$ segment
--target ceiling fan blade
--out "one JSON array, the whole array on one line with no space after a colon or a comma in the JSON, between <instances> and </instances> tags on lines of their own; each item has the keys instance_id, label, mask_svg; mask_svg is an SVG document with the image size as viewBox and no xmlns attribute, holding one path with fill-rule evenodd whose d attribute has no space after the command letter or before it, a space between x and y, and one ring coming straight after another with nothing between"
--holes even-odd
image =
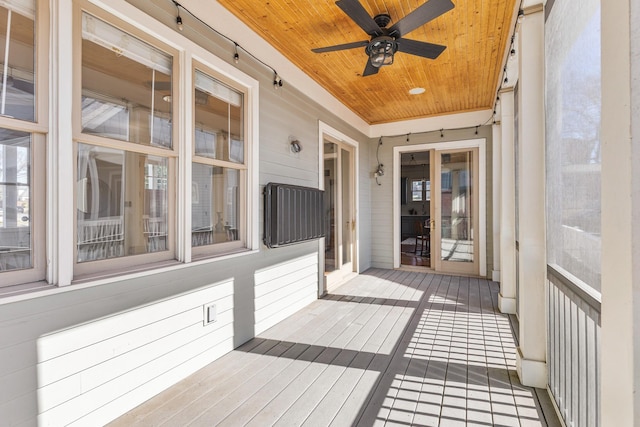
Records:
<instances>
[{"instance_id":1,"label":"ceiling fan blade","mask_svg":"<svg viewBox=\"0 0 640 427\"><path fill-rule=\"evenodd\" d=\"M358 0L336 0L336 5L370 36L377 36L382 35L382 31L378 25L363 7Z\"/></svg>"},{"instance_id":2,"label":"ceiling fan blade","mask_svg":"<svg viewBox=\"0 0 640 427\"><path fill-rule=\"evenodd\" d=\"M454 8L454 5L451 0L429 0L423 4L396 23L389 29L389 35L398 38L407 34L415 29L436 18L446 12Z\"/></svg>"},{"instance_id":3,"label":"ceiling fan blade","mask_svg":"<svg viewBox=\"0 0 640 427\"><path fill-rule=\"evenodd\" d=\"M367 41L358 41L360 42L355 42L337 45L312 49L313 52L318 53L330 52L335 51L344 50L367 46L369 42Z\"/></svg>"},{"instance_id":4,"label":"ceiling fan blade","mask_svg":"<svg viewBox=\"0 0 640 427\"><path fill-rule=\"evenodd\" d=\"M431 59L437 58L446 48L447 46L413 40L401 38L396 40L398 51Z\"/></svg>"},{"instance_id":5,"label":"ceiling fan blade","mask_svg":"<svg viewBox=\"0 0 640 427\"><path fill-rule=\"evenodd\" d=\"M363 72L362 76L365 77L370 75L377 74L379 70L379 68L373 66L370 59L367 62L367 64L364 71Z\"/></svg>"}]
</instances>

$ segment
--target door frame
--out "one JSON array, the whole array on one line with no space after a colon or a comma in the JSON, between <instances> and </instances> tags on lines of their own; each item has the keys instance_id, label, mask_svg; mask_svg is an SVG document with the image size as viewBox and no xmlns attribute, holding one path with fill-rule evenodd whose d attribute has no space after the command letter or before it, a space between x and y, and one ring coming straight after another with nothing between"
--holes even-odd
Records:
<instances>
[{"instance_id":1,"label":"door frame","mask_svg":"<svg viewBox=\"0 0 640 427\"><path fill-rule=\"evenodd\" d=\"M348 146L351 150L353 156L352 181L352 189L354 197L353 208L353 219L355 219L355 227L353 234L352 273L342 278L345 280L360 272L360 255L359 238L360 234L359 205L359 146L358 142L323 122L319 120L318 160L319 169L318 188L325 191L324 184L324 141L326 140L343 145ZM319 278L319 286L318 293L320 296L332 290L327 288L324 271L325 265L325 238L319 239L319 266L318 270Z\"/></svg>"},{"instance_id":2,"label":"door frame","mask_svg":"<svg viewBox=\"0 0 640 427\"><path fill-rule=\"evenodd\" d=\"M487 185L486 178L487 174L486 151L486 138L442 142L438 143L431 143L397 146L393 147L393 262L394 268L399 268L401 263L400 252L401 218L401 202L400 187L401 183L400 168L400 158L402 153L408 153L435 150L452 150L478 148L478 171L479 189L478 194L479 212L478 216L479 232L478 244L479 248L479 276L486 277L487 273L486 259L487 253L487 215L486 208L487 204L486 195Z\"/></svg>"}]
</instances>

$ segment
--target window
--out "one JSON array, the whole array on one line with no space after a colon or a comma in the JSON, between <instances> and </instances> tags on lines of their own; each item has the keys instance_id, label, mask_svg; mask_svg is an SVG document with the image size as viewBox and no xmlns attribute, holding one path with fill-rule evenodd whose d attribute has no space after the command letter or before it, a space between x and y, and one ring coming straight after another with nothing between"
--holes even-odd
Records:
<instances>
[{"instance_id":1,"label":"window","mask_svg":"<svg viewBox=\"0 0 640 427\"><path fill-rule=\"evenodd\" d=\"M2 286L42 280L45 274L44 201L44 179L45 127L38 122L47 120L46 114L41 113L42 106L46 104L45 90L40 90L43 77L36 71L40 61L38 57L47 53L37 45L36 0L5 0L0 3L0 282Z\"/></svg>"},{"instance_id":2,"label":"window","mask_svg":"<svg viewBox=\"0 0 640 427\"><path fill-rule=\"evenodd\" d=\"M175 198L170 196L175 188L174 170L177 153L173 146L172 113L172 56L142 40L87 12L82 12L81 100L79 98L80 132L77 138L76 187L76 270L81 273L113 267L121 268L130 265L174 258L173 213L175 209Z\"/></svg>"},{"instance_id":3,"label":"window","mask_svg":"<svg viewBox=\"0 0 640 427\"><path fill-rule=\"evenodd\" d=\"M421 179L419 180L411 180L411 201L416 202L426 201L430 201L430 181Z\"/></svg>"},{"instance_id":4,"label":"window","mask_svg":"<svg viewBox=\"0 0 640 427\"><path fill-rule=\"evenodd\" d=\"M247 231L243 226L246 217L244 201L246 192L245 133L245 113L243 92L201 71L195 70L195 124L194 151L192 169L192 245L195 255L222 253L247 247L246 240Z\"/></svg>"}]
</instances>

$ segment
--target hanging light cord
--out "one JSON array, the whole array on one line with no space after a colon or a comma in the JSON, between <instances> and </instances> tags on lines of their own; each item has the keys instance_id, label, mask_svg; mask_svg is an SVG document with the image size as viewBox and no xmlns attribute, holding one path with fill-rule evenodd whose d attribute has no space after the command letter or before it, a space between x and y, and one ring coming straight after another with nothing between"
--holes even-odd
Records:
<instances>
[{"instance_id":1,"label":"hanging light cord","mask_svg":"<svg viewBox=\"0 0 640 427\"><path fill-rule=\"evenodd\" d=\"M257 62L273 72L274 76L274 87L283 87L283 82L274 67L271 66L256 56L228 36L220 32L197 16L175 0L171 0L178 10L178 14L181 9L197 21L218 35L234 45L235 49L234 60L238 59L238 54L237 50L240 49Z\"/></svg>"}]
</instances>

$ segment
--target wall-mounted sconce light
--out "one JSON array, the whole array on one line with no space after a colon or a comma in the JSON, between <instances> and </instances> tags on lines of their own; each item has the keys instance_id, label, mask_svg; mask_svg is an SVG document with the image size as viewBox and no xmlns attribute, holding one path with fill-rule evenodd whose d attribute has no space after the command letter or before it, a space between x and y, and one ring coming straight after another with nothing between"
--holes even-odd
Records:
<instances>
[{"instance_id":1,"label":"wall-mounted sconce light","mask_svg":"<svg viewBox=\"0 0 640 427\"><path fill-rule=\"evenodd\" d=\"M296 139L294 139L290 141L290 150L294 153L299 153L302 149L301 143Z\"/></svg>"}]
</instances>

